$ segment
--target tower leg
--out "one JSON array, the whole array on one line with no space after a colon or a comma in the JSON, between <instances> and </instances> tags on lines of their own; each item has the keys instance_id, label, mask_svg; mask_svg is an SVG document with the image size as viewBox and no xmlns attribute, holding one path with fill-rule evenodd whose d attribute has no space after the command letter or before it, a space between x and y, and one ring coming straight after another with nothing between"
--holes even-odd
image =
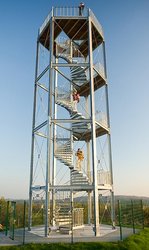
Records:
<instances>
[{"instance_id":1,"label":"tower leg","mask_svg":"<svg viewBox=\"0 0 149 250\"><path fill-rule=\"evenodd\" d=\"M54 186L56 183L56 164L57 162L55 157L54 157L56 145L56 142L54 138L53 143L53 163L52 180L52 185ZM55 190L52 190L52 226L55 226L55 213L56 203L55 199L56 197ZM54 74L54 89L57 89L58 75L58 73L55 69ZM54 96L54 119L58 118L57 117L57 112L56 97L56 93ZM57 129L56 124L53 124L53 133L55 139L57 135ZM55 63L58 63L58 58L55 58ZM57 67L56 68L57 70Z\"/></svg>"},{"instance_id":2,"label":"tower leg","mask_svg":"<svg viewBox=\"0 0 149 250\"><path fill-rule=\"evenodd\" d=\"M31 230L32 222L32 192L33 176L33 170L34 154L34 144L35 136L34 132L35 124L36 108L37 94L37 86L36 81L38 73L38 67L39 51L39 42L37 42L36 55L36 62L35 79L34 96L33 113L32 130L32 138L31 151L31 155L30 172L30 178L29 195L29 202L28 219L28 228L29 232Z\"/></svg>"},{"instance_id":3,"label":"tower leg","mask_svg":"<svg viewBox=\"0 0 149 250\"><path fill-rule=\"evenodd\" d=\"M96 156L97 158L96 149L96 137L95 114L95 108L94 89L93 70L93 63L92 42L92 26L91 19L89 16L89 23L88 21L89 27L88 25L89 33L89 60L90 68L89 66L90 82L90 96L91 114L91 125L92 137L91 135L92 141L92 157L93 175L93 192L94 210L94 228L95 236L99 236L100 233L99 228L99 207L98 192L97 173L97 163Z\"/></svg>"}]
</instances>

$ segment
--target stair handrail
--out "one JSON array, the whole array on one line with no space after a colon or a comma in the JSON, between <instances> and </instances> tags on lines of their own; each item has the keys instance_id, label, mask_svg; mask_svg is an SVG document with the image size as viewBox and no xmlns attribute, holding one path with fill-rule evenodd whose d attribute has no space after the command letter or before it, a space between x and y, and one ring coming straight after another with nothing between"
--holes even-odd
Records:
<instances>
[{"instance_id":1,"label":"stair handrail","mask_svg":"<svg viewBox=\"0 0 149 250\"><path fill-rule=\"evenodd\" d=\"M81 112L84 117L85 115L85 118L90 118L90 115L87 111L85 107L85 104L84 106L81 102L79 103L78 103L77 107L78 105L78 111L80 114Z\"/></svg>"}]
</instances>

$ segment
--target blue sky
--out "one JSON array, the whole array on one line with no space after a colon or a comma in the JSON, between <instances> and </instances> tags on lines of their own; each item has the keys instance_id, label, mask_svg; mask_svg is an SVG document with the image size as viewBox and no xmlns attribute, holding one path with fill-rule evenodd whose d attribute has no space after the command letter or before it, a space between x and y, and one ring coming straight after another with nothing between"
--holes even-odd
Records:
<instances>
[{"instance_id":1,"label":"blue sky","mask_svg":"<svg viewBox=\"0 0 149 250\"><path fill-rule=\"evenodd\" d=\"M136 195L149 196L149 155L148 151L149 147L149 100L148 96L149 90L149 72L148 68L149 62L149 0L106 0L94 1L88 0L84 2L87 7L91 8L103 27L105 36L108 73L110 113L112 141L113 166L115 194ZM28 193L30 158L32 116L35 64L36 42L38 29L53 6L78 6L79 1L49 0L0 0L0 30L1 34L0 45L0 115L1 119L0 126L0 143L1 147L0 160L0 196L4 196L7 198L28 198Z\"/></svg>"}]
</instances>

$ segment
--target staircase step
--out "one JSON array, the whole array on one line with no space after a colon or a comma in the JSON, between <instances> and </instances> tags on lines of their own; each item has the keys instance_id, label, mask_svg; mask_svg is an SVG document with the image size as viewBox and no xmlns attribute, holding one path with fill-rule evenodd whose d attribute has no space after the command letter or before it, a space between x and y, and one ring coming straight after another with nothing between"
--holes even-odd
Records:
<instances>
[{"instance_id":1,"label":"staircase step","mask_svg":"<svg viewBox=\"0 0 149 250\"><path fill-rule=\"evenodd\" d=\"M83 172L79 170L75 169L71 171L71 174L83 174Z\"/></svg>"},{"instance_id":2,"label":"staircase step","mask_svg":"<svg viewBox=\"0 0 149 250\"><path fill-rule=\"evenodd\" d=\"M77 176L84 177L86 178L86 175L83 174L81 170L81 173L78 169L78 173L77 171L73 173L71 173L72 178L79 177Z\"/></svg>"},{"instance_id":3,"label":"staircase step","mask_svg":"<svg viewBox=\"0 0 149 250\"><path fill-rule=\"evenodd\" d=\"M76 67L71 67L71 74L74 75L74 74L81 75L85 75L86 77L86 74L84 70L85 68L78 66L74 66Z\"/></svg>"},{"instance_id":4,"label":"staircase step","mask_svg":"<svg viewBox=\"0 0 149 250\"><path fill-rule=\"evenodd\" d=\"M78 75L78 77L74 76L72 76L72 81L76 83L81 83L83 85L86 81L86 77L83 78L82 76L81 79Z\"/></svg>"},{"instance_id":5,"label":"staircase step","mask_svg":"<svg viewBox=\"0 0 149 250\"><path fill-rule=\"evenodd\" d=\"M69 215L65 214L64 214L60 213L62 214L57 214L55 217L55 219L58 219L62 221L62 220L64 221L68 220L67 221L71 219L72 217L73 216L69 216L72 214Z\"/></svg>"},{"instance_id":6,"label":"staircase step","mask_svg":"<svg viewBox=\"0 0 149 250\"><path fill-rule=\"evenodd\" d=\"M88 181L87 182L89 181L85 178L82 178L79 177L71 179L72 182L77 182L75 181L82 182L80 181L84 182Z\"/></svg>"},{"instance_id":7,"label":"staircase step","mask_svg":"<svg viewBox=\"0 0 149 250\"><path fill-rule=\"evenodd\" d=\"M57 156L64 157L68 159L71 159L72 157L72 152L70 156L69 154L68 156L67 151L65 152L58 151L60 152L55 152L56 157Z\"/></svg>"},{"instance_id":8,"label":"staircase step","mask_svg":"<svg viewBox=\"0 0 149 250\"><path fill-rule=\"evenodd\" d=\"M68 154L72 153L72 148L68 146L67 147L63 146L65 147L61 146L57 146L56 150L55 151L59 150L66 151L67 149Z\"/></svg>"},{"instance_id":9,"label":"staircase step","mask_svg":"<svg viewBox=\"0 0 149 250\"><path fill-rule=\"evenodd\" d=\"M89 184L88 181L84 182L80 181L81 182L77 181L76 182L72 182L72 185L82 185L80 186L84 185L88 185Z\"/></svg>"},{"instance_id":10,"label":"staircase step","mask_svg":"<svg viewBox=\"0 0 149 250\"><path fill-rule=\"evenodd\" d=\"M78 78L77 77L81 79L82 78L84 78L86 80L87 79L86 75L84 71L84 69L79 68L75 70L71 70L71 77L74 78L72 77L76 78L74 77Z\"/></svg>"},{"instance_id":11,"label":"staircase step","mask_svg":"<svg viewBox=\"0 0 149 250\"><path fill-rule=\"evenodd\" d=\"M71 155L73 151L70 149L64 149L66 148L62 149L64 148L59 148L57 147L55 151L55 153L59 152L57 153L61 152L62 154L66 153L64 154L68 153L66 154Z\"/></svg>"},{"instance_id":12,"label":"staircase step","mask_svg":"<svg viewBox=\"0 0 149 250\"><path fill-rule=\"evenodd\" d=\"M61 205L59 211L64 212L69 212L71 208L69 207L71 206L66 207L66 206Z\"/></svg>"},{"instance_id":13,"label":"staircase step","mask_svg":"<svg viewBox=\"0 0 149 250\"><path fill-rule=\"evenodd\" d=\"M56 152L55 157L61 158L67 160L72 160L72 156L66 156L66 153L64 154L60 152L58 153L57 154Z\"/></svg>"},{"instance_id":14,"label":"staircase step","mask_svg":"<svg viewBox=\"0 0 149 250\"><path fill-rule=\"evenodd\" d=\"M60 224L61 222L61 225L71 223L72 219L71 217L68 221L68 219L64 220L63 218L63 220L58 218L57 222Z\"/></svg>"},{"instance_id":15,"label":"staircase step","mask_svg":"<svg viewBox=\"0 0 149 250\"><path fill-rule=\"evenodd\" d=\"M59 160L61 160L61 162L69 164L72 164L72 159L64 159L63 157L63 159L60 157L55 157Z\"/></svg>"},{"instance_id":16,"label":"staircase step","mask_svg":"<svg viewBox=\"0 0 149 250\"><path fill-rule=\"evenodd\" d=\"M79 128L75 123L72 127L72 130L79 131L84 131L88 130L88 126L81 126L81 124Z\"/></svg>"},{"instance_id":17,"label":"staircase step","mask_svg":"<svg viewBox=\"0 0 149 250\"><path fill-rule=\"evenodd\" d=\"M77 182L75 181L80 182L82 181L83 182L87 182L89 181L85 178L76 178L72 179L72 182Z\"/></svg>"},{"instance_id":18,"label":"staircase step","mask_svg":"<svg viewBox=\"0 0 149 250\"><path fill-rule=\"evenodd\" d=\"M65 213L64 212L60 212L58 211L55 215L56 218L64 218L62 217L70 218L70 214L71 216L70 211L69 209L69 212Z\"/></svg>"},{"instance_id":19,"label":"staircase step","mask_svg":"<svg viewBox=\"0 0 149 250\"><path fill-rule=\"evenodd\" d=\"M57 146L57 149L61 149L69 151L68 152L68 153L72 153L72 150L71 145L63 145L65 146L61 145L63 146L59 145L61 146Z\"/></svg>"},{"instance_id":20,"label":"staircase step","mask_svg":"<svg viewBox=\"0 0 149 250\"><path fill-rule=\"evenodd\" d=\"M70 111L72 111L73 108L72 105L66 104L63 103L59 101L60 102L56 102L57 104L69 110Z\"/></svg>"}]
</instances>

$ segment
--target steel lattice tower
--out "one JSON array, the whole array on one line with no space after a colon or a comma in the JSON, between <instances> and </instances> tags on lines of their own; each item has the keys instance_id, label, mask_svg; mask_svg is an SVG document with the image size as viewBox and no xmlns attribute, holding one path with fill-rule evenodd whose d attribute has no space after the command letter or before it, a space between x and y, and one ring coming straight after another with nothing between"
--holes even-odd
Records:
<instances>
[{"instance_id":1,"label":"steel lattice tower","mask_svg":"<svg viewBox=\"0 0 149 250\"><path fill-rule=\"evenodd\" d=\"M105 194L110 197L111 205L111 221L113 226L115 221L114 210L114 201L111 146L109 114L108 93L104 34L101 26L91 10L85 7L75 7L69 8L63 7L61 8L53 8L40 28L37 40L36 66L33 115L32 142L31 156L30 179L29 206L29 229L31 229L32 223L32 213L33 201L39 199L43 201L45 228L45 235L48 235L49 225L54 226L68 225L70 220L77 224L74 220L74 216L83 222L83 210L75 207L75 201L76 197L86 197L88 206L88 224L93 223L96 237L100 233L99 220L99 197ZM78 169L76 154L77 148L81 148L84 154L84 158L81 164L81 169ZM72 96L74 92L79 94L81 100L77 103Z\"/></svg>"}]
</instances>

